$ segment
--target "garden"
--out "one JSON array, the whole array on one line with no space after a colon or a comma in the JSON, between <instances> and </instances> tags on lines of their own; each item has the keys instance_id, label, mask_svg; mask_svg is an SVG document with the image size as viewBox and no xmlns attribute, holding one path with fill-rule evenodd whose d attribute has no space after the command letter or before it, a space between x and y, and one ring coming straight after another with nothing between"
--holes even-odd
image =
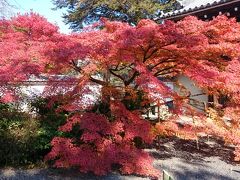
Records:
<instances>
[{"instance_id":1,"label":"garden","mask_svg":"<svg viewBox=\"0 0 240 180\"><path fill-rule=\"evenodd\" d=\"M39 14L33 12L0 19L0 168L0 179L19 175L19 179L55 179L181 179L238 179L240 175L240 98L239 94L240 70L240 25L235 18L220 15L207 22L194 16L187 16L178 22L167 20L162 23L154 21L156 8L170 11L178 6L174 0L160 5L154 1L149 11L141 11L148 1L142 1L142 5L135 1L129 1L129 7L124 3L115 7L117 2L100 1L94 5L92 1L55 1L56 8L69 8L69 14L64 16L75 32L68 34L61 33L58 27ZM24 88L39 85L44 88L40 94L26 94ZM199 96L213 100L200 103ZM126 16L116 12L120 6L120 13L125 12ZM201 93L193 93L192 87Z\"/></svg>"}]
</instances>

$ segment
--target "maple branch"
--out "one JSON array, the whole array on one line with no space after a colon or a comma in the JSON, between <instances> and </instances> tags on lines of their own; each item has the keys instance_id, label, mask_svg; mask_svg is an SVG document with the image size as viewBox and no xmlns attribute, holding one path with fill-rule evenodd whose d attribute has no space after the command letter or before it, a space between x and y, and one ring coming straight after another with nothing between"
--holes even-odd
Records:
<instances>
[{"instance_id":1,"label":"maple branch","mask_svg":"<svg viewBox=\"0 0 240 180\"><path fill-rule=\"evenodd\" d=\"M146 62L152 55L158 51L158 49L154 49L151 54L147 56L147 54L151 48L152 48L156 45L154 44L150 45L146 48L148 49L144 49L144 47L140 45L139 45L143 52L144 52L143 57L143 62Z\"/></svg>"},{"instance_id":2,"label":"maple branch","mask_svg":"<svg viewBox=\"0 0 240 180\"><path fill-rule=\"evenodd\" d=\"M147 52L153 47L155 46L153 45L149 45L146 51L142 46L140 46L143 51L144 51L144 55L143 62L145 62L155 53L160 49L157 49L153 50L151 54L147 57L145 56L147 56ZM139 74L139 72L137 71L135 71L132 77L124 83L126 86L130 84ZM165 69L164 69L160 71L157 72L156 75L154 73L154 76L157 76L160 74L157 74L163 71L168 70L168 68L167 68ZM163 62L162 62L157 65L154 65L154 66L151 70L155 67L162 63L168 62L167 61L167 60ZM174 66L169 67L169 69L176 67L178 65L174 65ZM173 43L169 43L169 44L162 46L163 47L167 46ZM175 62L173 59L172 61L168 61L171 62Z\"/></svg>"},{"instance_id":3,"label":"maple branch","mask_svg":"<svg viewBox=\"0 0 240 180\"><path fill-rule=\"evenodd\" d=\"M131 66L135 64L132 63L128 65L122 65L122 67L120 67L118 66L121 64L118 64L115 68L111 68L111 70L115 71L119 71L123 70L127 68L133 68ZM118 68L119 67L119 70Z\"/></svg>"},{"instance_id":4,"label":"maple branch","mask_svg":"<svg viewBox=\"0 0 240 180\"><path fill-rule=\"evenodd\" d=\"M73 60L69 63L73 68L73 69L80 73L82 73L82 68L78 67L75 61Z\"/></svg>"},{"instance_id":5,"label":"maple branch","mask_svg":"<svg viewBox=\"0 0 240 180\"><path fill-rule=\"evenodd\" d=\"M151 70L158 66L159 65L165 63L176 62L176 60L172 59L166 59L162 61L161 61L158 63L152 66L149 66L148 69ZM168 60L169 60L169 61L168 62Z\"/></svg>"},{"instance_id":6,"label":"maple branch","mask_svg":"<svg viewBox=\"0 0 240 180\"><path fill-rule=\"evenodd\" d=\"M99 80L94 78L89 75L89 80L103 86L105 86L109 84L104 81ZM81 73L85 74L84 73L81 68L77 66L76 62L73 60L70 62L70 66L71 64L72 66L77 72Z\"/></svg>"},{"instance_id":7,"label":"maple branch","mask_svg":"<svg viewBox=\"0 0 240 180\"><path fill-rule=\"evenodd\" d=\"M89 80L103 86L107 86L109 84L107 82L96 79L90 76L89 75Z\"/></svg>"},{"instance_id":8,"label":"maple branch","mask_svg":"<svg viewBox=\"0 0 240 180\"><path fill-rule=\"evenodd\" d=\"M154 49L149 55L145 57L146 60L150 58L151 56L152 58L152 54L153 55L160 49Z\"/></svg>"},{"instance_id":9,"label":"maple branch","mask_svg":"<svg viewBox=\"0 0 240 180\"><path fill-rule=\"evenodd\" d=\"M130 79L124 82L125 85L127 86L139 75L141 74L137 71L135 71Z\"/></svg>"},{"instance_id":10,"label":"maple branch","mask_svg":"<svg viewBox=\"0 0 240 180\"><path fill-rule=\"evenodd\" d=\"M115 72L118 68L120 64L119 62L116 67L114 68Z\"/></svg>"},{"instance_id":11,"label":"maple branch","mask_svg":"<svg viewBox=\"0 0 240 180\"><path fill-rule=\"evenodd\" d=\"M152 48L156 45L155 44L149 45L147 49L146 50L141 46L140 45L141 48L144 52L143 62L146 62L149 58L153 57L151 56L153 55L157 52L159 51L157 50L163 49L161 50L166 50L172 52L170 50L163 48L175 43L177 41L173 41L173 42L168 43L158 48L156 48L153 50L152 51L147 57L147 54L151 48Z\"/></svg>"},{"instance_id":12,"label":"maple branch","mask_svg":"<svg viewBox=\"0 0 240 180\"><path fill-rule=\"evenodd\" d=\"M115 73L113 69L109 69L109 72L120 79L124 82L125 80L122 76Z\"/></svg>"},{"instance_id":13,"label":"maple branch","mask_svg":"<svg viewBox=\"0 0 240 180\"><path fill-rule=\"evenodd\" d=\"M155 73L154 72L154 76L158 76L163 74L160 73L171 69L176 67L177 65L176 63L176 65L168 67L164 69L162 69L158 71Z\"/></svg>"},{"instance_id":14,"label":"maple branch","mask_svg":"<svg viewBox=\"0 0 240 180\"><path fill-rule=\"evenodd\" d=\"M176 40L172 41L174 42L170 42L160 47L159 46L159 51L160 49L166 51L167 51L171 53L173 53L173 50L166 49L166 47L175 43L176 43Z\"/></svg>"},{"instance_id":15,"label":"maple branch","mask_svg":"<svg viewBox=\"0 0 240 180\"><path fill-rule=\"evenodd\" d=\"M222 63L221 60L212 59L208 58L205 59L210 62L215 63L218 65L224 66L224 62L225 63L227 62L222 60Z\"/></svg>"},{"instance_id":16,"label":"maple branch","mask_svg":"<svg viewBox=\"0 0 240 180\"><path fill-rule=\"evenodd\" d=\"M194 97L204 95L206 95L206 93L200 93L198 94L190 95L187 97L191 97L189 96Z\"/></svg>"},{"instance_id":17,"label":"maple branch","mask_svg":"<svg viewBox=\"0 0 240 180\"><path fill-rule=\"evenodd\" d=\"M157 77L169 74L176 72L177 71L174 70L170 71L162 73L155 75Z\"/></svg>"},{"instance_id":18,"label":"maple branch","mask_svg":"<svg viewBox=\"0 0 240 180\"><path fill-rule=\"evenodd\" d=\"M109 84L104 81L99 80L94 78L89 75L89 80L103 86L105 86ZM76 62L73 60L72 60L70 64L71 66L72 64L72 66L77 72L81 73L85 74L84 73L81 68L77 66Z\"/></svg>"}]
</instances>

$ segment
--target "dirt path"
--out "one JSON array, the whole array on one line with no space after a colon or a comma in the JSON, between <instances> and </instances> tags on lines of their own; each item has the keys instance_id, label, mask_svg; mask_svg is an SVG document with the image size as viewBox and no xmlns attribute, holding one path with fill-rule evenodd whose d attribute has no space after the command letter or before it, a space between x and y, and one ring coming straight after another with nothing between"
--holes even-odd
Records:
<instances>
[{"instance_id":1,"label":"dirt path","mask_svg":"<svg viewBox=\"0 0 240 180\"><path fill-rule=\"evenodd\" d=\"M111 174L107 176L99 177L97 177L93 175L87 174L89 175L79 173L75 170L66 170L46 169L38 169L24 170L14 169L8 168L10 169L5 169L0 171L0 180L143 180L148 178L144 178L132 176L124 176L117 174Z\"/></svg>"},{"instance_id":2,"label":"dirt path","mask_svg":"<svg viewBox=\"0 0 240 180\"><path fill-rule=\"evenodd\" d=\"M153 148L148 150L155 158L154 166L161 170L163 169L169 173L176 180L240 180L240 164L233 163L233 156L232 152L233 148L229 147L225 147L221 141L212 140L207 144L200 141L199 147L200 147L199 151L196 147L196 142L192 141L192 142L180 140L173 138L170 139L163 139L160 144L161 144L159 151ZM81 174L76 171L72 170L41 169L24 170L14 169L9 168L0 170L0 180L80 180L78 179L85 180L145 180L150 179L134 176L122 176L117 173L108 175L109 176L98 177L89 174L87 175Z\"/></svg>"},{"instance_id":3,"label":"dirt path","mask_svg":"<svg viewBox=\"0 0 240 180\"><path fill-rule=\"evenodd\" d=\"M233 152L234 149L231 147L226 147L222 141L218 140L210 139L209 143L205 138L199 142L199 148L198 150L195 141L186 141L173 138L170 139L163 139L160 143L161 145L158 150L151 149L150 151L155 158L155 165L158 169L162 169L166 170L169 174L177 180L240 180L240 164L233 161L234 157Z\"/></svg>"}]
</instances>

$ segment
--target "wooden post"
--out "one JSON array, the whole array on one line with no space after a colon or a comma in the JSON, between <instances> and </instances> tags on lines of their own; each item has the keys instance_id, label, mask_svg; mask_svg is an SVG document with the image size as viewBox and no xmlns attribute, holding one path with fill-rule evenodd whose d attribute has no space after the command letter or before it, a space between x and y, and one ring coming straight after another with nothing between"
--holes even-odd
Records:
<instances>
[{"instance_id":1,"label":"wooden post","mask_svg":"<svg viewBox=\"0 0 240 180\"><path fill-rule=\"evenodd\" d=\"M163 180L174 180L164 169L163 171Z\"/></svg>"},{"instance_id":2,"label":"wooden post","mask_svg":"<svg viewBox=\"0 0 240 180\"><path fill-rule=\"evenodd\" d=\"M196 137L197 135L196 142L196 146L199 151L199 142L197 134L197 132L195 132ZM194 114L192 114L192 116L194 127L195 125L195 121Z\"/></svg>"},{"instance_id":3,"label":"wooden post","mask_svg":"<svg viewBox=\"0 0 240 180\"><path fill-rule=\"evenodd\" d=\"M157 103L158 113L158 122L160 122L160 103L158 99Z\"/></svg>"},{"instance_id":4,"label":"wooden post","mask_svg":"<svg viewBox=\"0 0 240 180\"><path fill-rule=\"evenodd\" d=\"M197 149L199 150L199 143L198 136L196 140Z\"/></svg>"},{"instance_id":5,"label":"wooden post","mask_svg":"<svg viewBox=\"0 0 240 180\"><path fill-rule=\"evenodd\" d=\"M157 102L158 114L158 121L160 124L160 107L159 98ZM161 145L161 140L159 135L158 138L158 142L159 150Z\"/></svg>"}]
</instances>

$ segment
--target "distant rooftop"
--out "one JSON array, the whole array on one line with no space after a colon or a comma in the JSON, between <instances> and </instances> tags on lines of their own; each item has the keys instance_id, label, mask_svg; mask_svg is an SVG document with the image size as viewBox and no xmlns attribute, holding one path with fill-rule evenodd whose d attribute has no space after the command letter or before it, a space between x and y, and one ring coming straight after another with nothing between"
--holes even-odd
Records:
<instances>
[{"instance_id":1,"label":"distant rooftop","mask_svg":"<svg viewBox=\"0 0 240 180\"><path fill-rule=\"evenodd\" d=\"M193 13L202 12L208 10L209 10L223 6L229 5L240 2L240 0L179 0L180 5L181 4L183 8L170 12L162 14L159 18L160 19L173 19L176 17L182 17L193 14Z\"/></svg>"},{"instance_id":2,"label":"distant rooftop","mask_svg":"<svg viewBox=\"0 0 240 180\"><path fill-rule=\"evenodd\" d=\"M207 5L209 2L209 4L213 4L215 2L219 2L223 0L179 0L179 1L183 7L183 9L187 9L191 8L200 7L202 5Z\"/></svg>"}]
</instances>

